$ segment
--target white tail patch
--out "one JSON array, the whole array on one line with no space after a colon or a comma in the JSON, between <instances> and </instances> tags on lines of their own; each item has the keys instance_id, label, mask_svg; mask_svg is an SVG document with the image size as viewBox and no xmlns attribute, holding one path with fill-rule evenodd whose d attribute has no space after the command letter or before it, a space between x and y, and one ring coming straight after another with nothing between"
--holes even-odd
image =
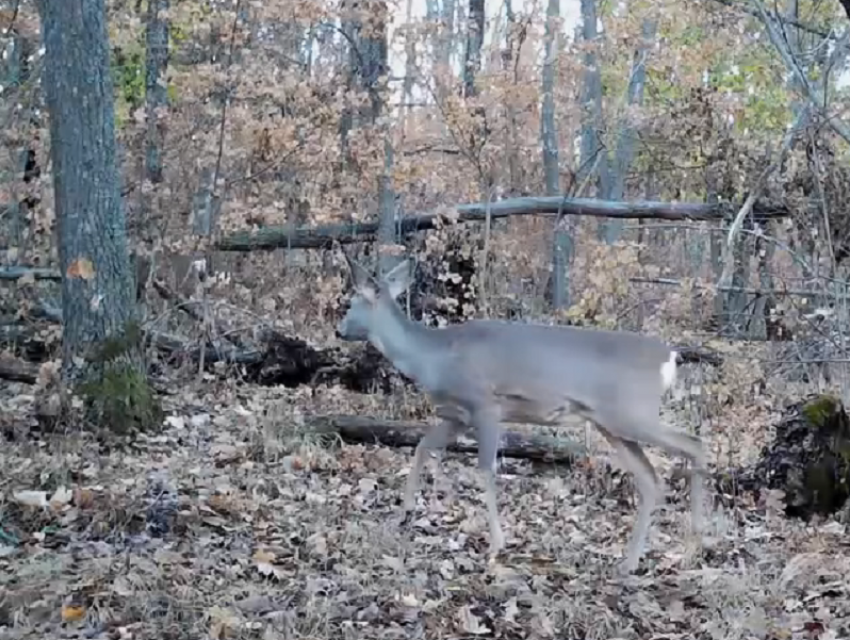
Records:
<instances>
[{"instance_id":1,"label":"white tail patch","mask_svg":"<svg viewBox=\"0 0 850 640\"><path fill-rule=\"evenodd\" d=\"M665 390L670 389L675 384L676 380L677 366L676 362L677 358L677 351L671 351L669 360L663 363L660 368L662 383Z\"/></svg>"}]
</instances>

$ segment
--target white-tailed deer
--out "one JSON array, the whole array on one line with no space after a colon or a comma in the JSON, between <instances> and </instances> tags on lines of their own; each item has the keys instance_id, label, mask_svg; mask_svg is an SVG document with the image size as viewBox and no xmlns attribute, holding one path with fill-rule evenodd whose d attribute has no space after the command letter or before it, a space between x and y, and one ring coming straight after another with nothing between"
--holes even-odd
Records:
<instances>
[{"instance_id":1,"label":"white-tailed deer","mask_svg":"<svg viewBox=\"0 0 850 640\"><path fill-rule=\"evenodd\" d=\"M417 445L403 500L406 513L414 508L418 481L427 451L444 449L464 426L475 427L478 443L478 465L482 474L489 527L491 554L496 555L505 545L497 508L496 461L502 421L546 425L559 425L571 412L592 420L633 475L641 501L621 572L634 572L643 553L653 511L660 492L655 471L638 442L654 445L692 460L694 471L691 480L692 528L700 534L703 523L703 475L707 466L700 438L662 425L659 415L661 397L676 379L676 353L660 340L634 333L484 320L476 320L435 330L410 320L394 300L412 283L407 259L378 282L364 268L346 256L355 291L348 310L336 332L343 340L369 340L393 365L427 391L442 418Z\"/></svg>"}]
</instances>

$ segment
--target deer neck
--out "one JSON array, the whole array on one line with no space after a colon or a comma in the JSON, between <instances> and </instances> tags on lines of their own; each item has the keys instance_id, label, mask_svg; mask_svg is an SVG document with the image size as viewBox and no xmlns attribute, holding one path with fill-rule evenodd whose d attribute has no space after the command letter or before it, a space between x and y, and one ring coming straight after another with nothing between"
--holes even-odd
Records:
<instances>
[{"instance_id":1,"label":"deer neck","mask_svg":"<svg viewBox=\"0 0 850 640\"><path fill-rule=\"evenodd\" d=\"M433 355L433 331L409 319L396 304L385 307L379 327L370 332L369 338L373 345L404 375L428 387L431 355Z\"/></svg>"}]
</instances>

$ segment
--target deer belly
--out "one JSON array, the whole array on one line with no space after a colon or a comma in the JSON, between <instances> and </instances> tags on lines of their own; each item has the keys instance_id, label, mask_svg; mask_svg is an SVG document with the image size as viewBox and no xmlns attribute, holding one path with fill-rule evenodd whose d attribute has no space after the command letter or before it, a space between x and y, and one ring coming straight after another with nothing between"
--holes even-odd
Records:
<instances>
[{"instance_id":1,"label":"deer belly","mask_svg":"<svg viewBox=\"0 0 850 640\"><path fill-rule=\"evenodd\" d=\"M551 400L547 401L521 394L506 393L498 396L498 401L500 405L503 420L509 422L524 423L544 425L557 425L563 423L568 416L582 413L584 407L579 403L567 399Z\"/></svg>"}]
</instances>

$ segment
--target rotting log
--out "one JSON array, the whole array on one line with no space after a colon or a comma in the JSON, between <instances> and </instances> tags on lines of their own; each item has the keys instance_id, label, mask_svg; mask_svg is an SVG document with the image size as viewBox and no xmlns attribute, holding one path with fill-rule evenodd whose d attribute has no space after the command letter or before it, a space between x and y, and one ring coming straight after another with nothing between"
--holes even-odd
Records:
<instances>
[{"instance_id":1,"label":"rotting log","mask_svg":"<svg viewBox=\"0 0 850 640\"><path fill-rule=\"evenodd\" d=\"M671 203L651 201L628 202L552 196L548 197L526 197L502 200L490 204L490 215L492 219L526 215L557 215L561 210L564 215L580 215L626 219L695 220L718 220L734 214L741 206L731 203ZM248 252L258 250L328 248L336 241L343 244L374 240L378 230L378 221L363 222L292 229L288 227L270 226L251 231L238 232L218 240L213 248L223 251ZM486 203L462 204L448 210L451 215L438 211L411 215L399 220L395 226L398 233L406 235L419 231L432 229L441 224L449 224L452 218L459 222L485 221L488 207ZM753 208L753 215L760 220L789 216L787 207L766 202L757 202Z\"/></svg>"},{"instance_id":2,"label":"rotting log","mask_svg":"<svg viewBox=\"0 0 850 640\"><path fill-rule=\"evenodd\" d=\"M31 364L17 359L6 357L0 358L0 379L33 384L37 381L38 373L38 368Z\"/></svg>"},{"instance_id":3,"label":"rotting log","mask_svg":"<svg viewBox=\"0 0 850 640\"><path fill-rule=\"evenodd\" d=\"M842 508L850 510L850 421L841 400L829 395L813 395L789 405L776 426L774 438L763 447L759 457L754 465L721 475L719 486L721 492L730 495L742 492L751 492L758 501L765 490L780 490L784 492L785 512L787 516L806 520L817 513L822 516L838 513Z\"/></svg>"},{"instance_id":4,"label":"rotting log","mask_svg":"<svg viewBox=\"0 0 850 640\"><path fill-rule=\"evenodd\" d=\"M309 421L308 426L320 434L329 434L338 435L342 440L350 443L371 444L379 444L392 447L416 446L431 425L425 422L388 419L349 415L325 415L316 417ZM585 448L579 443L569 438L556 438L548 436L504 430L499 451L502 456L550 463L571 465L577 457L586 455ZM447 450L465 453L477 453L478 448L475 440L461 436L447 446Z\"/></svg>"}]
</instances>

